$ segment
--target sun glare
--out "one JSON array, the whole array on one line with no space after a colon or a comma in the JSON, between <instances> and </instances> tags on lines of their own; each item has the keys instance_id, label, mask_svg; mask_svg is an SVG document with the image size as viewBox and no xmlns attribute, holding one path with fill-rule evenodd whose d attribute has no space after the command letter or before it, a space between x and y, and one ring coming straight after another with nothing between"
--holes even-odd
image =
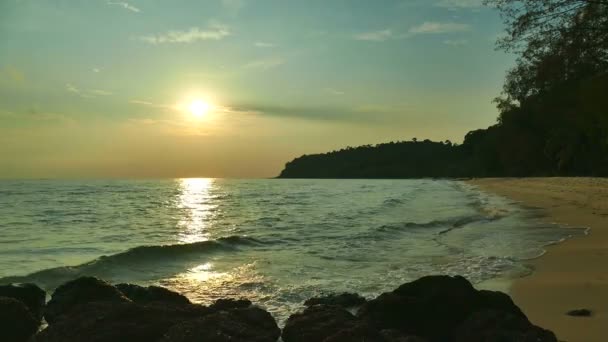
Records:
<instances>
[{"instance_id":1,"label":"sun glare","mask_svg":"<svg viewBox=\"0 0 608 342\"><path fill-rule=\"evenodd\" d=\"M203 100L197 99L191 102L189 106L189 110L191 114L197 117L200 117L204 115L211 109L211 105Z\"/></svg>"}]
</instances>

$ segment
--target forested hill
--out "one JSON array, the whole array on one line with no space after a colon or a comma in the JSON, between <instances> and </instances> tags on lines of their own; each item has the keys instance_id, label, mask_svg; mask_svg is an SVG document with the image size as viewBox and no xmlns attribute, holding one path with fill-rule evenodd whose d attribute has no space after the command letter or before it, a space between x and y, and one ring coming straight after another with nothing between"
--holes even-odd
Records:
<instances>
[{"instance_id":1,"label":"forested hill","mask_svg":"<svg viewBox=\"0 0 608 342\"><path fill-rule=\"evenodd\" d=\"M286 164L279 178L409 178L432 177L549 176L608 176L608 1L566 0L532 1L504 0L488 0L500 10L507 26L507 36L498 42L499 48L520 54L516 66L507 73L502 95L495 100L500 111L497 123L489 128L470 131L460 146L447 142L415 141L394 142L343 149L327 153L301 156Z\"/></svg>"}]
</instances>

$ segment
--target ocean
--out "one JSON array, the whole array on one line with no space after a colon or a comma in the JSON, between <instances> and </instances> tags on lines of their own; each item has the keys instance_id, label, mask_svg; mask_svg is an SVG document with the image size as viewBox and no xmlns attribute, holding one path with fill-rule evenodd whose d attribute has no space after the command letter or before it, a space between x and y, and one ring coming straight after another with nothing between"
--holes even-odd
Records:
<instances>
[{"instance_id":1,"label":"ocean","mask_svg":"<svg viewBox=\"0 0 608 342\"><path fill-rule=\"evenodd\" d=\"M195 302L209 303L219 298L246 297L270 311L280 323L300 308L304 300L315 295L347 291L371 297L428 274L458 274L466 277L479 287L506 290L511 280L533 272L528 261L543 254L546 246L585 231L544 223L538 209L521 207L507 199L482 192L464 182L445 180L293 180L167 179L163 180L117 180L71 181L49 180L0 181L0 282L34 282L49 290L80 275L96 276L113 283L157 284L181 292Z\"/></svg>"}]
</instances>

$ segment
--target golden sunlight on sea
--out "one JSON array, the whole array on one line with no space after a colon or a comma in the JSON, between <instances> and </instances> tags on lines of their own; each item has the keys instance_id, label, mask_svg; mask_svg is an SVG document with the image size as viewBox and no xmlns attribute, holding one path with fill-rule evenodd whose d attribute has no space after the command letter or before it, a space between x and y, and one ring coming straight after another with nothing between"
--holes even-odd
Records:
<instances>
[{"instance_id":1,"label":"golden sunlight on sea","mask_svg":"<svg viewBox=\"0 0 608 342\"><path fill-rule=\"evenodd\" d=\"M211 216L216 214L215 208L218 206L209 204L211 195L209 191L213 188L215 180L210 178L186 178L177 180L180 184L180 188L181 192L178 196L178 207L183 210L183 214L178 224L179 230L179 241L183 243L191 243L209 240L208 221Z\"/></svg>"}]
</instances>

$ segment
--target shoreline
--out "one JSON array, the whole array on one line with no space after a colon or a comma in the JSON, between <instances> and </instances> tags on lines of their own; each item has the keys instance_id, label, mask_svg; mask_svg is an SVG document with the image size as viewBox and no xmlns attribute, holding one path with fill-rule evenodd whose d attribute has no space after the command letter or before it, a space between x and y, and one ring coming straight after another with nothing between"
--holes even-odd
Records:
<instances>
[{"instance_id":1,"label":"shoreline","mask_svg":"<svg viewBox=\"0 0 608 342\"><path fill-rule=\"evenodd\" d=\"M608 178L489 178L470 180L466 183L477 186L480 190L499 195L518 202L522 205L541 209L543 214L542 219L571 229L585 229L585 236L572 236L561 242L547 245L544 254L528 261L534 270L530 275L514 280L509 291L517 305L521 307L533 323L553 330L560 340L571 342L604 342L608 331L608 273L605 266L608 259ZM571 317L565 313L575 309L590 309L594 314L590 317Z\"/></svg>"}]
</instances>

